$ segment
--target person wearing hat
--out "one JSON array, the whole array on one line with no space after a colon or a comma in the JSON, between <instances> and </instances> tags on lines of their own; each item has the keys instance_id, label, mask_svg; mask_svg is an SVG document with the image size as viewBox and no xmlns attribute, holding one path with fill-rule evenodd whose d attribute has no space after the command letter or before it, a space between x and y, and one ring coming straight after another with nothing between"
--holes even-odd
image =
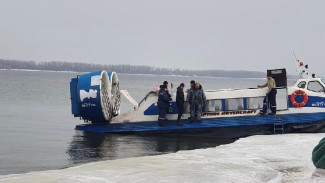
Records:
<instances>
[{"instance_id":1,"label":"person wearing hat","mask_svg":"<svg viewBox=\"0 0 325 183\"><path fill-rule=\"evenodd\" d=\"M184 92L183 90L185 85L183 84L185 83L181 83L179 87L177 88L176 99L176 103L178 111L177 125L183 125L183 124L180 120L184 112Z\"/></svg>"},{"instance_id":2,"label":"person wearing hat","mask_svg":"<svg viewBox=\"0 0 325 183\"><path fill-rule=\"evenodd\" d=\"M267 90L266 96L263 101L263 108L260 112L260 115L265 115L267 111L267 107L270 106L271 111L270 115L275 115L276 113L276 96L277 92L276 87L276 83L274 79L268 73L267 77L267 81L268 80L266 84L262 85L258 85L259 89L260 88L268 87L268 92Z\"/></svg>"},{"instance_id":3,"label":"person wearing hat","mask_svg":"<svg viewBox=\"0 0 325 183\"><path fill-rule=\"evenodd\" d=\"M161 85L158 97L158 106L159 110L158 125L160 126L164 126L164 123L167 112L169 108L169 101L173 100L169 97L167 93L168 89L165 85Z\"/></svg>"},{"instance_id":4,"label":"person wearing hat","mask_svg":"<svg viewBox=\"0 0 325 183\"><path fill-rule=\"evenodd\" d=\"M190 89L189 93L188 91L187 99L188 103L190 106L190 113L191 119L190 117L190 122L192 122L196 120L201 121L202 107L205 106L206 100L206 98L203 90L199 83L195 83L195 85L194 89Z\"/></svg>"},{"instance_id":5,"label":"person wearing hat","mask_svg":"<svg viewBox=\"0 0 325 183\"><path fill-rule=\"evenodd\" d=\"M166 86L166 88L168 88L168 81L164 81L163 83L164 84L160 86ZM167 89L167 95L170 97L171 97L171 95Z\"/></svg>"}]
</instances>

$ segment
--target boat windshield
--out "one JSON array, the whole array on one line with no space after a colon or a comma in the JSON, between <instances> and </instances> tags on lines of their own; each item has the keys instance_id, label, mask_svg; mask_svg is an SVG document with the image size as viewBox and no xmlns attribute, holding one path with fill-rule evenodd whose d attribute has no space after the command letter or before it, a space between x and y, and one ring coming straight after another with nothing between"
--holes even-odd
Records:
<instances>
[{"instance_id":1,"label":"boat windshield","mask_svg":"<svg viewBox=\"0 0 325 183\"><path fill-rule=\"evenodd\" d=\"M157 95L157 92L156 91L152 91L148 93L140 102L138 106L141 106L142 103L147 100L148 97L152 95L152 96Z\"/></svg>"}]
</instances>

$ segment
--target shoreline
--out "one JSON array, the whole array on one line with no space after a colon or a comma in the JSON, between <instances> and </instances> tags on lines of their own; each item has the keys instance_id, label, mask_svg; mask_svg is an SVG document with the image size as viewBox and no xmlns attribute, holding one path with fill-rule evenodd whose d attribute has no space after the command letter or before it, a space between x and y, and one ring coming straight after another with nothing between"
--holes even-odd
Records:
<instances>
[{"instance_id":1,"label":"shoreline","mask_svg":"<svg viewBox=\"0 0 325 183\"><path fill-rule=\"evenodd\" d=\"M244 79L257 80L261 80L266 78L260 78L242 77L224 77L206 76L194 76L176 75L168 75L150 74L136 74L122 73L118 73L118 75L124 75L147 76L167 76L169 77L174 76L178 77L193 78L199 77L202 78L212 78L229 79ZM0 69L0 71L16 71L33 72L50 72L57 73L87 73L87 72L69 71L63 71L45 70L41 70L23 69ZM292 78L288 78L288 80L297 80L293 78Z\"/></svg>"}]
</instances>

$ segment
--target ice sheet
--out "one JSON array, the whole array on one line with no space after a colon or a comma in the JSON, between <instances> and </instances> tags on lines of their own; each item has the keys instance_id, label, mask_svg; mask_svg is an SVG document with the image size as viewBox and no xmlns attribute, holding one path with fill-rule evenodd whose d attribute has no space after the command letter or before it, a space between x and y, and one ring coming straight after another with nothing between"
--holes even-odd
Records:
<instances>
[{"instance_id":1,"label":"ice sheet","mask_svg":"<svg viewBox=\"0 0 325 183\"><path fill-rule=\"evenodd\" d=\"M299 182L310 177L315 168L314 167L311 160L311 153L314 147L325 134L287 134L283 135L254 136L240 139L234 143L213 148L187 151L180 151L176 153L154 156L112 160L87 164L66 169L27 173L27 174L0 176L0 182L60 182L92 182L96 183L115 182L200 182L220 182L225 183L232 182L236 183L243 182L251 183L258 182L267 182L271 183L282 182Z\"/></svg>"}]
</instances>

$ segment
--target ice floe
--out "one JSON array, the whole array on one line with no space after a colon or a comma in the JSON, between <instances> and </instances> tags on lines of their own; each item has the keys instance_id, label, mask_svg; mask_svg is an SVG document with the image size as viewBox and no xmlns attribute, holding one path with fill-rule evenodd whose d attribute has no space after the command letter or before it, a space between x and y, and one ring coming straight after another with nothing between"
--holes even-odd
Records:
<instances>
[{"instance_id":1,"label":"ice floe","mask_svg":"<svg viewBox=\"0 0 325 183\"><path fill-rule=\"evenodd\" d=\"M0 182L43 182L47 183L60 182L74 182L79 183L90 182L94 183L129 182L199 182L208 182L237 183L241 182L254 183L267 182L271 183L284 182L309 182L312 173L315 169L311 160L311 154L314 147L325 134L296 134L253 136L241 139L231 144L223 145L213 148L192 150L188 151L180 151L176 153L162 155L141 157L113 160L91 163L65 169L26 173L26 174L0 176ZM321 179L317 182L325 181Z\"/></svg>"}]
</instances>

